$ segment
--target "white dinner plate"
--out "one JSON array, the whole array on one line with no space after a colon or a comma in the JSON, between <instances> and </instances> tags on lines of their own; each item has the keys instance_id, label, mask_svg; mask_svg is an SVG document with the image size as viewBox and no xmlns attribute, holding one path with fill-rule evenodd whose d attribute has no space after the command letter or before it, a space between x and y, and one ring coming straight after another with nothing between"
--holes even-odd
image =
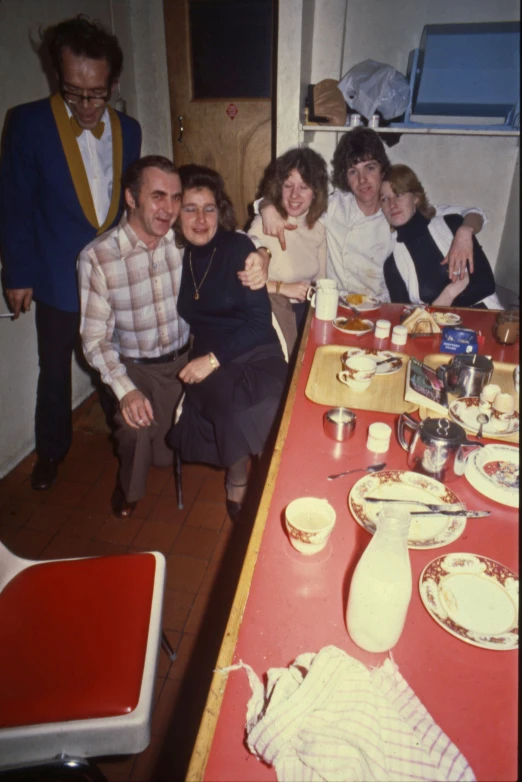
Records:
<instances>
[{"instance_id":1,"label":"white dinner plate","mask_svg":"<svg viewBox=\"0 0 522 782\"><path fill-rule=\"evenodd\" d=\"M449 406L449 413L451 418L456 422L472 433L477 433L479 428L477 417L480 413L479 406L479 397L462 397L451 402ZM489 421L483 427L483 434L492 437L502 437L514 434L519 431L519 413L515 411L512 418L508 421L501 421L491 416Z\"/></svg>"},{"instance_id":2,"label":"white dinner plate","mask_svg":"<svg viewBox=\"0 0 522 782\"><path fill-rule=\"evenodd\" d=\"M489 444L484 447L473 452L467 457L466 464L465 477L474 488L482 494L502 504L515 508L519 508L519 448L503 444Z\"/></svg>"},{"instance_id":3,"label":"white dinner plate","mask_svg":"<svg viewBox=\"0 0 522 782\"><path fill-rule=\"evenodd\" d=\"M402 358L399 354L388 351L383 351L367 348L357 348L353 347L347 349L346 352L350 357L356 355L367 356L373 359L377 362L384 361L391 358L396 357L401 360L393 363L382 364L376 368L376 374L381 375L388 375L399 371L403 365Z\"/></svg>"},{"instance_id":4,"label":"white dinner plate","mask_svg":"<svg viewBox=\"0 0 522 782\"><path fill-rule=\"evenodd\" d=\"M360 318L366 325L367 323L367 328L363 330L352 330L342 327L342 325L347 323L347 321L353 318L337 317L332 321L334 328L335 328L342 333L346 334L357 335L362 335L371 332L374 328L374 323L370 320ZM352 316L355 318L356 316Z\"/></svg>"},{"instance_id":5,"label":"white dinner plate","mask_svg":"<svg viewBox=\"0 0 522 782\"><path fill-rule=\"evenodd\" d=\"M434 311L432 314L435 321L439 326L456 326L462 324L462 318L456 313L448 312Z\"/></svg>"},{"instance_id":6,"label":"white dinner plate","mask_svg":"<svg viewBox=\"0 0 522 782\"><path fill-rule=\"evenodd\" d=\"M419 588L421 598L428 612L436 622L448 632L469 644L492 650L508 650L518 648L518 621L519 581L518 576L502 564L485 557L468 553L453 553L435 559L425 567L420 577Z\"/></svg>"},{"instance_id":7,"label":"white dinner plate","mask_svg":"<svg viewBox=\"0 0 522 782\"><path fill-rule=\"evenodd\" d=\"M353 486L349 495L349 508L355 520L371 534L375 532L378 521L378 513L386 504L365 502L365 496L402 500L416 500L422 503L452 504L460 502L458 496L439 481L419 473L409 471L391 470L366 475ZM437 514L412 516L408 538L408 549L429 549L441 547L457 539L466 528L466 517ZM402 505L397 501L397 506L410 511L428 510L421 505Z\"/></svg>"},{"instance_id":8,"label":"white dinner plate","mask_svg":"<svg viewBox=\"0 0 522 782\"><path fill-rule=\"evenodd\" d=\"M376 310L380 308L381 302L377 298L367 295L366 294L364 299L360 304L356 304L352 305L359 311L362 312L367 312ZM352 308L348 300L348 295L339 295L339 302L342 307Z\"/></svg>"}]
</instances>

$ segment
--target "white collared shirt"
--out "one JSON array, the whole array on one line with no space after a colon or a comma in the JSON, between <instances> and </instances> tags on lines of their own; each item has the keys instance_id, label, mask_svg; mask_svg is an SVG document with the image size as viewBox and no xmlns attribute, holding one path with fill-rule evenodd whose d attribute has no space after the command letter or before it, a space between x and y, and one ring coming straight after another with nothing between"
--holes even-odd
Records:
<instances>
[{"instance_id":1,"label":"white collared shirt","mask_svg":"<svg viewBox=\"0 0 522 782\"><path fill-rule=\"evenodd\" d=\"M102 136L99 140L89 131L85 131L76 139L80 150L90 188L96 214L100 227L104 222L108 213L112 197L113 181L113 155L111 122L106 108L100 120L105 123ZM68 116L72 117L72 113L66 102L64 101Z\"/></svg>"}]
</instances>

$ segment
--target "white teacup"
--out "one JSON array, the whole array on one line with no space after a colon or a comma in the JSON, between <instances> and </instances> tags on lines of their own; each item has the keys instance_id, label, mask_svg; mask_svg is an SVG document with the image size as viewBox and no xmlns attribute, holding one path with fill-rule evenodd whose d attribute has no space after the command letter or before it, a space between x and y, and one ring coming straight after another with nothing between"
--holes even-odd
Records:
<instances>
[{"instance_id":1,"label":"white teacup","mask_svg":"<svg viewBox=\"0 0 522 782\"><path fill-rule=\"evenodd\" d=\"M317 319L331 321L336 317L338 308L338 298L337 285L336 281L324 278L317 280L315 292L311 287L308 291L307 296L316 311L315 315Z\"/></svg>"},{"instance_id":2,"label":"white teacup","mask_svg":"<svg viewBox=\"0 0 522 782\"><path fill-rule=\"evenodd\" d=\"M361 392L367 389L375 375L377 368L376 363L371 357L355 355L344 360L345 371L340 372L337 376L340 381L348 386L356 392Z\"/></svg>"},{"instance_id":3,"label":"white teacup","mask_svg":"<svg viewBox=\"0 0 522 782\"><path fill-rule=\"evenodd\" d=\"M336 512L327 500L313 497L303 497L290 502L285 511L285 524L292 545L296 550L305 555L312 555L322 550L326 545L336 520Z\"/></svg>"}]
</instances>

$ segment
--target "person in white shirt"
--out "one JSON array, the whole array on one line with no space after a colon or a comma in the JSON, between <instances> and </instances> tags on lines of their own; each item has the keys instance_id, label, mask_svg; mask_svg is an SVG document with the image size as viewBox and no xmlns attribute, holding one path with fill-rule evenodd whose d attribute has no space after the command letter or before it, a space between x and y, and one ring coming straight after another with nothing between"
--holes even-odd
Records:
<instances>
[{"instance_id":1,"label":"person in white shirt","mask_svg":"<svg viewBox=\"0 0 522 782\"><path fill-rule=\"evenodd\" d=\"M372 295L383 301L389 300L383 274L383 263L392 251L395 239L380 208L380 188L382 178L391 165L379 135L373 129L358 127L342 136L334 154L332 181L334 188L329 197L327 210L322 219L326 228L328 250L327 277L336 280L340 293L360 293ZM437 215L458 213L464 216L463 224L456 233L444 263L448 265L449 275L453 280L465 275L467 267L473 273L473 250L472 237L482 229L484 214L475 208L465 209L458 207L437 207ZM293 230L270 203L263 202L259 205L265 235L278 236L281 246L285 245L285 231Z\"/></svg>"}]
</instances>

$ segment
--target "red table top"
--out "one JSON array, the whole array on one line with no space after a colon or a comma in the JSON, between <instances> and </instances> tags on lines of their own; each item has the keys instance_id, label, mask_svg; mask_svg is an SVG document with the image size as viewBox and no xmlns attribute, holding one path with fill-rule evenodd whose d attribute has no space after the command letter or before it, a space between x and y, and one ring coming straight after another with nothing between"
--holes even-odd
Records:
<instances>
[{"instance_id":1,"label":"red table top","mask_svg":"<svg viewBox=\"0 0 522 782\"><path fill-rule=\"evenodd\" d=\"M389 469L407 469L407 455L393 434L391 448L384 458L366 451L367 428L372 421L381 420L395 427L397 415L358 411L355 435L349 442L335 443L323 434L322 417L326 407L310 402L304 393L315 349L322 344L341 344L371 347L376 343L372 333L357 340L312 317L281 460L268 512L261 508L256 524L266 522L232 661L249 663L261 678L269 668L287 666L302 652L317 652L326 645L335 645L369 666L380 665L387 655L364 652L351 641L344 624L350 576L371 536L354 521L347 507L347 496L361 473L330 482L325 479L328 474L385 460ZM491 517L469 520L461 537L441 549L410 551L414 589L403 634L392 653L399 670L435 720L465 756L479 780L513 780L517 778L517 651L491 651L467 644L442 629L427 613L417 589L422 568L438 556L452 552L473 552L498 561L518 573L518 512L481 495L462 477L451 483L451 487L470 508L491 510ZM246 707L251 693L245 672L229 674L203 779L215 781L276 780L275 771L256 760L244 745ZM292 548L284 530L284 510L290 501L301 496L325 497L337 513L337 522L326 549L308 560ZM480 352L500 361L518 363L518 345L500 348L490 335L495 312L460 310L465 328L481 329L486 338ZM439 351L439 336L408 341L402 352L419 357ZM374 318L386 318L398 324L402 305L383 305ZM203 722L192 759L203 756Z\"/></svg>"}]
</instances>

